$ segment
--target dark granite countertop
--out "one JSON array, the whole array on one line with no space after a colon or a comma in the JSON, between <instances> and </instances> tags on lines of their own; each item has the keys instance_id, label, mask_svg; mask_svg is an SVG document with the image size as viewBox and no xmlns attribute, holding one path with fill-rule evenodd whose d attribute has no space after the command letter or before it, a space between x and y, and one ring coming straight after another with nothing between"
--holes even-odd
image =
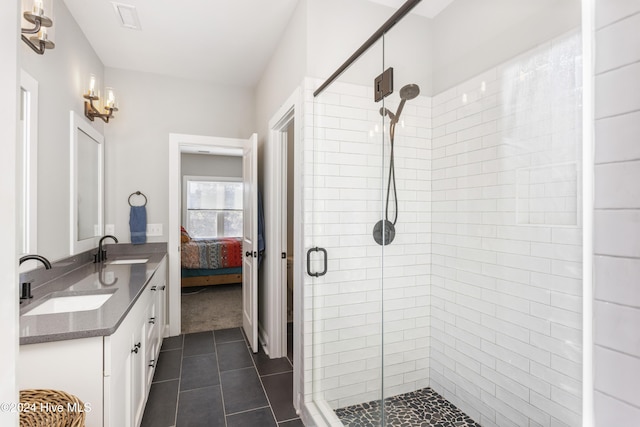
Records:
<instances>
[{"instance_id":1,"label":"dark granite countertop","mask_svg":"<svg viewBox=\"0 0 640 427\"><path fill-rule=\"evenodd\" d=\"M136 250L136 253L113 253L106 262L100 264L86 263L68 273L34 289L32 299L24 301L20 306L19 332L21 345L109 335L115 331L137 300L166 255L166 252L158 252L142 253ZM86 294L113 294L99 309L81 311L35 315L23 315L51 297L82 295ZM109 264L120 259L141 259L148 259L146 263L128 264Z\"/></svg>"}]
</instances>

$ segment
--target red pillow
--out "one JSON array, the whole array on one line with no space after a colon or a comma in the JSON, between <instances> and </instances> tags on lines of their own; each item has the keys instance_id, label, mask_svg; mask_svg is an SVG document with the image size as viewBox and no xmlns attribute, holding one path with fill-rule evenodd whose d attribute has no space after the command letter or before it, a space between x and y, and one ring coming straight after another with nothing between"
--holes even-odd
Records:
<instances>
[{"instance_id":1,"label":"red pillow","mask_svg":"<svg viewBox=\"0 0 640 427\"><path fill-rule=\"evenodd\" d=\"M190 241L191 239L186 229L182 226L181 227L181 241L182 243L186 243Z\"/></svg>"}]
</instances>

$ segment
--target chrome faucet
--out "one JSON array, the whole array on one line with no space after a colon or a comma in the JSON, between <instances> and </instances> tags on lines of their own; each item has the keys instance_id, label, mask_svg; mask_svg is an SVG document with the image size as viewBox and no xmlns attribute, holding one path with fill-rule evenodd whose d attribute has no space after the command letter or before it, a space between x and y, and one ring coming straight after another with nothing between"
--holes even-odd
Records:
<instances>
[{"instance_id":1,"label":"chrome faucet","mask_svg":"<svg viewBox=\"0 0 640 427\"><path fill-rule=\"evenodd\" d=\"M98 263L102 262L107 259L107 256L106 249L103 249L103 243L105 239L109 238L113 239L115 243L118 243L118 239L115 236L111 235L105 235L100 239L97 253L95 254L94 255L94 263Z\"/></svg>"},{"instance_id":2,"label":"chrome faucet","mask_svg":"<svg viewBox=\"0 0 640 427\"><path fill-rule=\"evenodd\" d=\"M28 260L36 260L42 262L47 270L52 268L51 263L44 257L39 255L31 254L22 256L19 260L19 265ZM19 286L20 286L20 300L28 299L33 298L31 291L31 282L21 282ZM22 303L22 301L19 302Z\"/></svg>"}]
</instances>

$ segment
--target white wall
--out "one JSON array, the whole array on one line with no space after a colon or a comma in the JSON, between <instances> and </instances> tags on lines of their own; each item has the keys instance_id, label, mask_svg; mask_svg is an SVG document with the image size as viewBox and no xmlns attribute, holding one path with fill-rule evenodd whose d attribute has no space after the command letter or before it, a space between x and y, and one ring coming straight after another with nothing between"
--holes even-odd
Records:
<instances>
[{"instance_id":1,"label":"white wall","mask_svg":"<svg viewBox=\"0 0 640 427\"><path fill-rule=\"evenodd\" d=\"M227 177L235 177L242 178L242 157L236 156L225 156L201 154L195 154L183 153L181 156L181 175L200 176Z\"/></svg>"},{"instance_id":2,"label":"white wall","mask_svg":"<svg viewBox=\"0 0 640 427\"><path fill-rule=\"evenodd\" d=\"M266 260L270 259L269 248L278 239L268 225L274 220L272 214L275 208L274 200L275 195L271 193L272 178L278 171L273 169L271 161L275 148L267 143L269 132L268 125L273 116L299 86L306 73L308 45L306 32L308 0L300 0L295 10L254 92L256 117L255 124L259 137L258 185L262 192L265 223ZM272 316L279 315L269 309L273 294L278 292L279 284L271 283L270 279L273 275L272 263L268 261L262 263L259 272L259 319L262 337L268 337L272 335L271 325L275 323ZM300 110L295 114L303 114Z\"/></svg>"},{"instance_id":3,"label":"white wall","mask_svg":"<svg viewBox=\"0 0 640 427\"><path fill-rule=\"evenodd\" d=\"M0 378L0 402L18 403L18 391L15 367L18 353L18 289L16 231L12 225L16 223L16 209L14 204L16 187L16 169L15 165L17 137L16 126L18 119L19 57L18 52L19 34L19 1L14 0L3 3L3 12L0 16L0 48L3 58L0 64L0 91L3 95L0 99L0 140L4 141L3 148L3 155L0 160L0 198L5 202L0 205L0 221L5 225L0 242L0 322L0 345L3 349L0 353L0 364L2 371ZM0 424L8 426L18 426L18 412L0 411Z\"/></svg>"},{"instance_id":4,"label":"white wall","mask_svg":"<svg viewBox=\"0 0 640 427\"><path fill-rule=\"evenodd\" d=\"M308 61L307 75L323 79L328 77L341 65L380 27L392 16L396 9L363 0L358 0L346 2L338 0L309 1L308 41L310 54ZM370 85L370 97L373 98L373 79L386 68L392 66L396 77L396 90L408 83L418 83L422 88L424 94L431 94L431 87L432 45L430 20L419 16L409 15L386 35L384 63L382 53L382 41L377 42L366 55L360 58L340 80L344 82Z\"/></svg>"},{"instance_id":5,"label":"white wall","mask_svg":"<svg viewBox=\"0 0 640 427\"><path fill-rule=\"evenodd\" d=\"M640 143L640 35L640 1L596 0L595 126L595 229L594 242L595 284L594 321L595 343L594 355L595 375L595 415L597 427L617 426L623 427L640 425L640 342L638 331L640 320L640 250L638 246L640 231Z\"/></svg>"},{"instance_id":6,"label":"white wall","mask_svg":"<svg viewBox=\"0 0 640 427\"><path fill-rule=\"evenodd\" d=\"M217 85L195 81L177 79L159 75L107 68L105 73L109 82L117 90L120 110L117 115L105 128L105 164L106 223L115 225L115 234L121 242L130 242L128 196L135 191L141 191L148 197L147 212L147 222L164 224L162 236L147 238L151 241L168 241L168 143L169 133L177 133L238 138L247 138L254 130L254 99L250 89Z\"/></svg>"},{"instance_id":7,"label":"white wall","mask_svg":"<svg viewBox=\"0 0 640 427\"><path fill-rule=\"evenodd\" d=\"M261 181L266 178L263 161L265 155L263 146L268 134L268 123L272 116L301 83L306 74L308 49L307 34L307 10L309 0L300 0L279 42L276 50L272 56L255 89L256 129L258 133L261 154L260 165L260 172ZM260 187L264 188L261 183Z\"/></svg>"},{"instance_id":8,"label":"white wall","mask_svg":"<svg viewBox=\"0 0 640 427\"><path fill-rule=\"evenodd\" d=\"M436 94L491 68L518 54L580 25L580 0L456 0L433 20L433 93Z\"/></svg>"},{"instance_id":9,"label":"white wall","mask_svg":"<svg viewBox=\"0 0 640 427\"><path fill-rule=\"evenodd\" d=\"M38 81L39 87L38 158L38 236L37 247L40 254L51 260L59 259L69 255L70 239L69 219L70 215L69 183L70 179L70 126L69 111L73 110L83 117L84 105L83 93L88 89L89 74L96 74L100 88L106 86L103 77L103 66L62 0L54 0L55 49L46 51L44 55L36 55L25 43L21 42L19 48L21 67ZM93 122L94 128L103 134L104 123L99 120Z\"/></svg>"}]
</instances>

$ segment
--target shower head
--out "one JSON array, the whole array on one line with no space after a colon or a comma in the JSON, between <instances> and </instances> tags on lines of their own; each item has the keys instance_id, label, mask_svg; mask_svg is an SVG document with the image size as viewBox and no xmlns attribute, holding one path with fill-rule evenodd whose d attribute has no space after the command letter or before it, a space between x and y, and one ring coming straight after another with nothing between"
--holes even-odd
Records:
<instances>
[{"instance_id":1,"label":"shower head","mask_svg":"<svg viewBox=\"0 0 640 427\"><path fill-rule=\"evenodd\" d=\"M408 84L406 85L400 89L400 96L402 100L411 100L415 98L419 95L420 91L419 85L415 84Z\"/></svg>"},{"instance_id":2,"label":"shower head","mask_svg":"<svg viewBox=\"0 0 640 427\"><path fill-rule=\"evenodd\" d=\"M415 98L419 95L420 91L418 84L407 84L401 88L399 93L400 95L401 101L399 105L398 109L395 115L391 120L397 123L399 121L400 115L404 106L404 105L407 100L411 100Z\"/></svg>"}]
</instances>

